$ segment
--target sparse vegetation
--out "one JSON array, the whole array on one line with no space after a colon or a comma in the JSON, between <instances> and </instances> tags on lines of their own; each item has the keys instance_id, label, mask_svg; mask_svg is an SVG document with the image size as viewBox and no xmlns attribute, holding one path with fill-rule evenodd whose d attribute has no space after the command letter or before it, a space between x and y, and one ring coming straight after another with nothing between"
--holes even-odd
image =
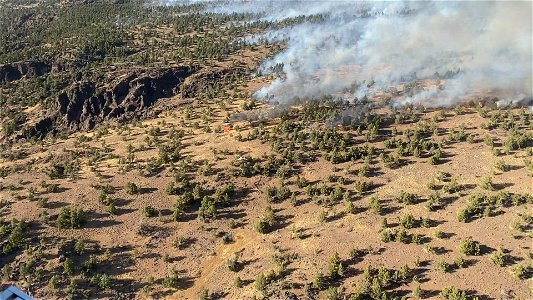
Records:
<instances>
[{"instance_id":1,"label":"sparse vegetation","mask_svg":"<svg viewBox=\"0 0 533 300\"><path fill-rule=\"evenodd\" d=\"M480 246L479 242L475 241L471 239L465 239L460 242L459 248L460 252L466 255L480 255L481 253Z\"/></svg>"},{"instance_id":2,"label":"sparse vegetation","mask_svg":"<svg viewBox=\"0 0 533 300\"><path fill-rule=\"evenodd\" d=\"M200 1L164 6L143 1L5 1L0 6L0 150L0 263L2 283L26 289L37 298L80 299L124 298L229 299L247 298L328 299L458 299L530 297L526 287L532 275L530 243L532 226L530 181L533 174L533 114L528 108L504 108L497 90L468 96L468 101L450 108L426 108L426 98L412 104L397 99L416 99L421 91L440 91L452 77L465 72L458 69L428 77L401 78L395 86L385 87L381 79L361 78L345 91L309 98L312 88L301 90L301 99L284 99L274 94L261 99L255 91L273 82L292 82L289 72L302 66L271 60L295 40L271 38L279 32L290 33L308 24L317 24L330 16L319 14L283 19L257 18L261 11L225 14ZM379 10L354 14L364 22L382 18ZM309 83L323 83L323 72L319 69ZM349 65L334 72L353 74ZM503 295L500 286L513 291L515 295ZM408 20L416 11L406 11L401 16ZM397 264L414 261L414 268Z\"/></svg>"}]
</instances>

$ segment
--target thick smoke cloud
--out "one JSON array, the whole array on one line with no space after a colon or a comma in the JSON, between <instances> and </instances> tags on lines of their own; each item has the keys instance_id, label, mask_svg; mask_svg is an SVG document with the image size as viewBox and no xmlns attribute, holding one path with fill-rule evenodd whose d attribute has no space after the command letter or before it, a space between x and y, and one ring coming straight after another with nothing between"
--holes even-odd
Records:
<instances>
[{"instance_id":1,"label":"thick smoke cloud","mask_svg":"<svg viewBox=\"0 0 533 300\"><path fill-rule=\"evenodd\" d=\"M324 15L324 21L319 23L304 23L280 30L265 33L264 37L273 40L285 40L288 46L280 53L264 62L260 70L263 74L268 73L278 64L283 64L283 76L255 93L257 98L274 100L286 104L296 99L318 99L331 95L339 95L350 91L355 96L371 95L382 89L417 79L434 79L437 73L441 75L460 70L455 76L441 80L441 85L417 90L414 94L396 99L397 103L421 102L426 106L445 106L458 103L474 93L485 94L492 91L507 102L529 102L533 95L532 2L528 1L392 2L328 1L228 1L211 3L208 10L225 13L236 12L248 12L259 13L261 19L277 20L304 15Z\"/></svg>"}]
</instances>

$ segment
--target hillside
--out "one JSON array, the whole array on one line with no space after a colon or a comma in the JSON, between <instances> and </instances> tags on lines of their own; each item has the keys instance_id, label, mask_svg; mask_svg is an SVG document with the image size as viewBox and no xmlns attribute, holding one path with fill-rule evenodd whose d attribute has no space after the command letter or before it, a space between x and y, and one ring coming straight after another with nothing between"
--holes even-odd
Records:
<instances>
[{"instance_id":1,"label":"hillside","mask_svg":"<svg viewBox=\"0 0 533 300\"><path fill-rule=\"evenodd\" d=\"M256 22L252 13L205 13L205 3L159 7L135 1L3 1L0 10L0 116L0 248L1 288L14 284L38 299L528 299L532 298L533 255L533 112L522 104L503 107L495 92L472 93L463 101L445 107L395 102L395 97L409 97L422 89L443 88L453 75L406 81L349 102L334 95L282 103L254 97L255 93L285 75L259 73L262 62L290 47L283 41L249 42L248 35L322 20L321 15Z\"/></svg>"}]
</instances>

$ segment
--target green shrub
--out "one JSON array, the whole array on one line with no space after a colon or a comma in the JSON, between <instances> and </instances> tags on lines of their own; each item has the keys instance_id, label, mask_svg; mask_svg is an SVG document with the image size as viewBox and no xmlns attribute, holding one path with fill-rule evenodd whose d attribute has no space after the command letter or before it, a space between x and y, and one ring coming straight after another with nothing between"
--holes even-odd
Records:
<instances>
[{"instance_id":1,"label":"green shrub","mask_svg":"<svg viewBox=\"0 0 533 300\"><path fill-rule=\"evenodd\" d=\"M352 201L348 201L346 205L346 212L350 214L354 214L358 211L357 210L353 202Z\"/></svg>"},{"instance_id":2,"label":"green shrub","mask_svg":"<svg viewBox=\"0 0 533 300\"><path fill-rule=\"evenodd\" d=\"M244 283L242 279L238 276L234 279L234 283L235 287L239 288L243 287Z\"/></svg>"},{"instance_id":3,"label":"green shrub","mask_svg":"<svg viewBox=\"0 0 533 300\"><path fill-rule=\"evenodd\" d=\"M205 220L211 219L216 217L218 211L216 205L215 201L212 197L206 196L204 196L201 202L200 208L198 214L198 215L200 219Z\"/></svg>"},{"instance_id":4,"label":"green shrub","mask_svg":"<svg viewBox=\"0 0 533 300\"><path fill-rule=\"evenodd\" d=\"M326 299L329 300L341 300L341 293L338 288L331 286L333 287L329 287L326 292Z\"/></svg>"},{"instance_id":5,"label":"green shrub","mask_svg":"<svg viewBox=\"0 0 533 300\"><path fill-rule=\"evenodd\" d=\"M401 220L400 219L400 224L403 228L410 229L417 226L417 222L415 218L411 215L413 214L408 214L404 216L403 216Z\"/></svg>"},{"instance_id":6,"label":"green shrub","mask_svg":"<svg viewBox=\"0 0 533 300\"><path fill-rule=\"evenodd\" d=\"M467 266L466 262L462 256L458 256L454 261L454 265L458 268L463 268L467 267Z\"/></svg>"},{"instance_id":7,"label":"green shrub","mask_svg":"<svg viewBox=\"0 0 533 300\"><path fill-rule=\"evenodd\" d=\"M326 280L322 273L318 272L315 276L313 280L313 288L320 290L324 289L324 288L326 284Z\"/></svg>"},{"instance_id":8,"label":"green shrub","mask_svg":"<svg viewBox=\"0 0 533 300\"><path fill-rule=\"evenodd\" d=\"M495 190L495 187L492 181L492 179L489 175L489 177L486 177L481 180L479 186L484 189L486 190L490 190L491 191Z\"/></svg>"},{"instance_id":9,"label":"green shrub","mask_svg":"<svg viewBox=\"0 0 533 300\"><path fill-rule=\"evenodd\" d=\"M413 234L411 237L411 241L416 244L420 244L419 245L424 243L424 240L423 235L417 234Z\"/></svg>"},{"instance_id":10,"label":"green shrub","mask_svg":"<svg viewBox=\"0 0 533 300\"><path fill-rule=\"evenodd\" d=\"M261 292L264 292L268 282L264 274L262 273L260 273L256 278L254 284L257 290Z\"/></svg>"},{"instance_id":11,"label":"green shrub","mask_svg":"<svg viewBox=\"0 0 533 300\"><path fill-rule=\"evenodd\" d=\"M105 290L107 290L111 288L112 282L112 277L106 274L97 274L92 278L91 279L91 283L97 285L100 289Z\"/></svg>"},{"instance_id":12,"label":"green shrub","mask_svg":"<svg viewBox=\"0 0 533 300\"><path fill-rule=\"evenodd\" d=\"M517 264L511 268L511 272L516 278L520 279L524 279L528 277L527 274L531 275L532 270L533 271L531 267L527 267L521 264Z\"/></svg>"},{"instance_id":13,"label":"green shrub","mask_svg":"<svg viewBox=\"0 0 533 300\"><path fill-rule=\"evenodd\" d=\"M440 195L437 191L433 191L428 198L429 199L425 202L425 206L428 210L433 211L434 211L442 207L442 199Z\"/></svg>"},{"instance_id":14,"label":"green shrub","mask_svg":"<svg viewBox=\"0 0 533 300\"><path fill-rule=\"evenodd\" d=\"M323 223L327 221L328 216L328 212L326 210L322 209L323 210L320 210L318 214L317 219L320 223Z\"/></svg>"},{"instance_id":15,"label":"green shrub","mask_svg":"<svg viewBox=\"0 0 533 300\"><path fill-rule=\"evenodd\" d=\"M477 214L477 209L474 207L469 205L469 206L466 207L459 210L457 214L457 217L458 221L468 223L466 222L470 222L473 216Z\"/></svg>"},{"instance_id":16,"label":"green shrub","mask_svg":"<svg viewBox=\"0 0 533 300\"><path fill-rule=\"evenodd\" d=\"M27 227L26 222L22 221L13 220L9 223L3 224L2 219L0 219L0 236L3 240L5 237L5 242L3 245L2 251L4 254L8 254L18 249L23 247L27 244L29 240L26 233ZM7 235L7 237L4 236Z\"/></svg>"},{"instance_id":17,"label":"green shrub","mask_svg":"<svg viewBox=\"0 0 533 300\"><path fill-rule=\"evenodd\" d=\"M270 232L275 224L276 218L273 210L271 206L267 207L267 208L263 217L256 225L256 230L257 232L265 234Z\"/></svg>"},{"instance_id":18,"label":"green shrub","mask_svg":"<svg viewBox=\"0 0 533 300\"><path fill-rule=\"evenodd\" d=\"M480 255L481 253L481 248L479 242L473 240L469 238L461 241L459 247L460 252L466 255L472 256L475 255Z\"/></svg>"},{"instance_id":19,"label":"green shrub","mask_svg":"<svg viewBox=\"0 0 533 300\"><path fill-rule=\"evenodd\" d=\"M237 272L241 269L242 265L240 261L238 255L234 255L233 258L228 259L227 264L228 269L233 272Z\"/></svg>"},{"instance_id":20,"label":"green shrub","mask_svg":"<svg viewBox=\"0 0 533 300\"><path fill-rule=\"evenodd\" d=\"M420 299L424 298L424 291L421 287L420 284L417 284L415 288L412 292L411 294L414 299Z\"/></svg>"},{"instance_id":21,"label":"green shrub","mask_svg":"<svg viewBox=\"0 0 533 300\"><path fill-rule=\"evenodd\" d=\"M154 217L158 215L158 210L153 207L148 205L144 207L143 212L146 217Z\"/></svg>"},{"instance_id":22,"label":"green shrub","mask_svg":"<svg viewBox=\"0 0 533 300\"><path fill-rule=\"evenodd\" d=\"M383 230L381 233L381 241L385 242L386 243L392 241L394 238L394 234L389 230Z\"/></svg>"},{"instance_id":23,"label":"green shrub","mask_svg":"<svg viewBox=\"0 0 533 300\"><path fill-rule=\"evenodd\" d=\"M369 200L369 210L370 210L376 214L380 215L383 213L383 209L381 204L378 198L374 196L371 196Z\"/></svg>"},{"instance_id":24,"label":"green shrub","mask_svg":"<svg viewBox=\"0 0 533 300\"><path fill-rule=\"evenodd\" d=\"M67 257L63 263L63 270L64 274L68 275L69 276L73 275L74 271L74 267L73 264L72 259L71 259Z\"/></svg>"},{"instance_id":25,"label":"green shrub","mask_svg":"<svg viewBox=\"0 0 533 300\"><path fill-rule=\"evenodd\" d=\"M400 229L396 234L395 238L396 242L400 242L406 244L410 242L410 237L406 230L404 229Z\"/></svg>"},{"instance_id":26,"label":"green shrub","mask_svg":"<svg viewBox=\"0 0 533 300\"><path fill-rule=\"evenodd\" d=\"M177 270L172 270L162 281L163 286L166 288L177 288L179 284L179 274Z\"/></svg>"},{"instance_id":27,"label":"green shrub","mask_svg":"<svg viewBox=\"0 0 533 300\"><path fill-rule=\"evenodd\" d=\"M458 183L456 178L451 178L449 182L444 185L443 186L443 190L448 193L453 194L459 192L461 189L461 185L459 184Z\"/></svg>"},{"instance_id":28,"label":"green shrub","mask_svg":"<svg viewBox=\"0 0 533 300\"><path fill-rule=\"evenodd\" d=\"M417 200L418 200L418 196L414 194L403 191L401 191L399 196L396 197L396 201L400 203L407 204L416 204Z\"/></svg>"},{"instance_id":29,"label":"green shrub","mask_svg":"<svg viewBox=\"0 0 533 300\"><path fill-rule=\"evenodd\" d=\"M58 228L65 229L69 228L72 229L77 228L81 228L87 221L87 216L85 212L81 209L77 209L63 208L57 217L56 224Z\"/></svg>"},{"instance_id":30,"label":"green shrub","mask_svg":"<svg viewBox=\"0 0 533 300\"><path fill-rule=\"evenodd\" d=\"M138 194L139 194L140 190L138 186L134 183L133 182L129 182L126 186L126 192L131 195Z\"/></svg>"},{"instance_id":31,"label":"green shrub","mask_svg":"<svg viewBox=\"0 0 533 300\"><path fill-rule=\"evenodd\" d=\"M341 278L344 274L344 268L342 264L342 262L338 253L336 252L331 258L330 256L329 267L330 277L334 279Z\"/></svg>"},{"instance_id":32,"label":"green shrub","mask_svg":"<svg viewBox=\"0 0 533 300\"><path fill-rule=\"evenodd\" d=\"M437 231L436 231L434 235L435 235L436 238L443 239L445 235L445 233L443 231L439 230Z\"/></svg>"},{"instance_id":33,"label":"green shrub","mask_svg":"<svg viewBox=\"0 0 533 300\"><path fill-rule=\"evenodd\" d=\"M112 215L116 215L117 213L117 208L114 202L110 203L107 207L107 212Z\"/></svg>"},{"instance_id":34,"label":"green shrub","mask_svg":"<svg viewBox=\"0 0 533 300\"><path fill-rule=\"evenodd\" d=\"M506 172L510 170L510 166L507 164L506 164L504 160L498 160L495 165L496 169L497 169L502 172Z\"/></svg>"},{"instance_id":35,"label":"green shrub","mask_svg":"<svg viewBox=\"0 0 533 300\"><path fill-rule=\"evenodd\" d=\"M435 268L440 271L445 273L449 271L449 265L446 261L442 260L441 260L436 263Z\"/></svg>"},{"instance_id":36,"label":"green shrub","mask_svg":"<svg viewBox=\"0 0 533 300\"><path fill-rule=\"evenodd\" d=\"M451 287L447 287L441 291L439 295L441 299L452 300L466 300L468 299L465 291L462 291L453 286Z\"/></svg>"},{"instance_id":37,"label":"green shrub","mask_svg":"<svg viewBox=\"0 0 533 300\"><path fill-rule=\"evenodd\" d=\"M212 298L210 294L208 289L203 289L200 294L199 299L202 300L211 300Z\"/></svg>"},{"instance_id":38,"label":"green shrub","mask_svg":"<svg viewBox=\"0 0 533 300\"><path fill-rule=\"evenodd\" d=\"M503 249L500 248L490 256L491 261L497 265L501 267L505 266L505 265L507 261L507 256L503 250Z\"/></svg>"},{"instance_id":39,"label":"green shrub","mask_svg":"<svg viewBox=\"0 0 533 300\"><path fill-rule=\"evenodd\" d=\"M173 211L172 216L173 220L178 221L182 218L184 214L185 206L184 202L180 199L178 199L174 205L173 207Z\"/></svg>"}]
</instances>

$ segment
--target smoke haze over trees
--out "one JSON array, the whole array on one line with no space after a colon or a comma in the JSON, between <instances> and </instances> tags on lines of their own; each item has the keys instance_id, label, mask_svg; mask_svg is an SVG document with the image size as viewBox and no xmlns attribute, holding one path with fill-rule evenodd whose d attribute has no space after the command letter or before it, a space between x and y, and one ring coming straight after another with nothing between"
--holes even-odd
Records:
<instances>
[{"instance_id":1,"label":"smoke haze over trees","mask_svg":"<svg viewBox=\"0 0 533 300\"><path fill-rule=\"evenodd\" d=\"M386 89L395 84L409 82L416 79L442 79L441 87L420 89L406 98L398 99L398 103L423 102L427 106L445 106L457 103L473 92L496 92L504 102L530 102L532 97L532 3L528 1L403 2L315 1L226 1L222 2L207 2L207 10L220 13L245 12L257 14L257 20L279 20L301 16L320 15L321 21L306 22L286 28L271 31L249 40L286 41L287 47L275 56L263 63L259 73L266 74L280 68L283 74L269 85L256 92L255 97L286 103L298 99L318 99L331 95L349 91L352 97L370 96L380 89ZM165 4L184 3L166 0Z\"/></svg>"}]
</instances>

